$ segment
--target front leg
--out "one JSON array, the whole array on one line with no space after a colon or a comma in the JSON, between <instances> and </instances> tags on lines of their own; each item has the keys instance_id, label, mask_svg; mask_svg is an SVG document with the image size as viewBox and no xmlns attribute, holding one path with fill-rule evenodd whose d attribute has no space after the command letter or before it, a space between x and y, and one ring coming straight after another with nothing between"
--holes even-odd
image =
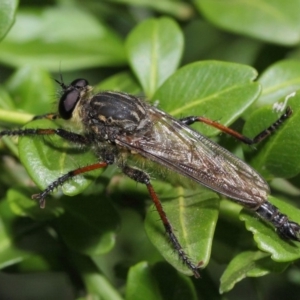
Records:
<instances>
[{"instance_id":1,"label":"front leg","mask_svg":"<svg viewBox=\"0 0 300 300\"><path fill-rule=\"evenodd\" d=\"M80 168L70 171L67 173L63 175L50 184L46 189L41 192L37 194L32 195L32 199L38 200L40 205L40 209L45 207L46 197L55 189L60 186L61 186L67 181L78 175L102 168L106 168L109 164L105 162L100 162L98 163L97 163Z\"/></svg>"},{"instance_id":2,"label":"front leg","mask_svg":"<svg viewBox=\"0 0 300 300\"><path fill-rule=\"evenodd\" d=\"M150 178L148 174L141 170L131 167L127 166L123 166L122 169L123 173L129 177L137 182L145 184L148 190L150 196L155 206L158 213L163 224L169 239L177 253L179 257L187 266L193 273L196 278L201 277L198 270L203 262L199 262L197 265L193 264L183 249L178 239L175 234L172 226L162 206L161 202L158 197L153 187L150 182Z\"/></svg>"},{"instance_id":3,"label":"front leg","mask_svg":"<svg viewBox=\"0 0 300 300\"><path fill-rule=\"evenodd\" d=\"M61 117L56 113L46 113L48 114L34 116L32 119L32 121L35 120L46 119L51 120L55 120Z\"/></svg>"},{"instance_id":4,"label":"front leg","mask_svg":"<svg viewBox=\"0 0 300 300\"><path fill-rule=\"evenodd\" d=\"M53 135L57 135L66 140L73 143L84 145L88 145L92 143L91 139L88 137L75 133L66 130L61 128L53 129L35 129L27 128L29 129L11 130L6 130L0 131L0 137L5 136L26 136Z\"/></svg>"}]
</instances>

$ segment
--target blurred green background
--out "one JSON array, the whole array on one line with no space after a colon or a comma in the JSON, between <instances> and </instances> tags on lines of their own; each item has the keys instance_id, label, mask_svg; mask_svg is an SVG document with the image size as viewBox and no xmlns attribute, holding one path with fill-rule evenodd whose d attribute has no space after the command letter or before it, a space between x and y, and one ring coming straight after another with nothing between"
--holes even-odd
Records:
<instances>
[{"instance_id":1,"label":"blurred green background","mask_svg":"<svg viewBox=\"0 0 300 300\"><path fill-rule=\"evenodd\" d=\"M33 116L55 111L61 92L54 79L62 80L67 84L77 78L86 78L96 91L111 90L126 92L139 96L178 118L190 115L203 115L252 137L271 124L281 115L287 102L293 110L293 116L267 141L254 147L248 147L201 123L192 126L251 164L270 183L272 196L269 200L294 221L300 223L299 201L300 189L299 177L300 169L299 141L300 137L300 97L297 93L300 83L300 0L217 1L213 0L180 1L174 0L95 0L19 1L0 0L0 124L2 129L14 129L24 125L31 128L75 128L63 121L40 120L28 123ZM300 299L299 243L285 241L278 237L274 229L238 205L200 186L193 186L172 174L166 174L155 166L148 166L156 190L184 249L195 263L204 260L200 279L190 278L191 273L179 259L168 241L145 188L122 175L115 166L76 178L59 189L48 199L46 208L42 211L30 197L68 171L98 161L91 149L83 149L54 137L47 138L31 137L4 137L0 140L0 299L251 299ZM281 111L274 110L274 105L281 107Z\"/></svg>"}]
</instances>

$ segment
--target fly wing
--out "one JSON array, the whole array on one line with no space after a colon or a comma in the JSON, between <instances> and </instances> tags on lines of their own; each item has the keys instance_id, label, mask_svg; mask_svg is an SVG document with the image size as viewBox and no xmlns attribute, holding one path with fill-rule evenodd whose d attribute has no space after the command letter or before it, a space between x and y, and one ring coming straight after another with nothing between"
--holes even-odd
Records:
<instances>
[{"instance_id":1,"label":"fly wing","mask_svg":"<svg viewBox=\"0 0 300 300\"><path fill-rule=\"evenodd\" d=\"M124 136L120 136L115 140L119 145L132 150L143 156L208 187L213 190L236 200L253 209L266 200L269 189L268 185L260 175L249 166L231 153L200 134L184 124L154 107L150 107L148 116L152 124L151 128L143 135Z\"/></svg>"}]
</instances>

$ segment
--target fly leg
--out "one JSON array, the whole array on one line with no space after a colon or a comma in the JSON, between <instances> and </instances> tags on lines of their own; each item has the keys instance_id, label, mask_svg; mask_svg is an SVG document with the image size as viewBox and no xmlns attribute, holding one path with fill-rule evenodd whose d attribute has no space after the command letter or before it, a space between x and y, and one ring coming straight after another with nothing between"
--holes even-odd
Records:
<instances>
[{"instance_id":1,"label":"fly leg","mask_svg":"<svg viewBox=\"0 0 300 300\"><path fill-rule=\"evenodd\" d=\"M100 168L104 168L108 166L108 163L104 162L100 162L80 168L70 171L67 173L60 177L49 185L46 189L41 192L37 194L32 195L32 199L38 200L39 202L40 208L44 208L45 206L46 198L53 190L62 185L67 181L78 175L95 170Z\"/></svg>"},{"instance_id":2,"label":"fly leg","mask_svg":"<svg viewBox=\"0 0 300 300\"><path fill-rule=\"evenodd\" d=\"M256 136L252 139L245 136L215 121L213 121L204 117L200 116L191 116L184 118L180 119L180 122L184 123L186 125L190 125L196 122L201 122L216 128L227 134L228 134L234 137L244 143L250 145L256 144L260 142L266 138L274 132L284 121L290 117L292 113L292 109L288 106L285 113L281 115L279 119L266 129L261 132Z\"/></svg>"},{"instance_id":3,"label":"fly leg","mask_svg":"<svg viewBox=\"0 0 300 300\"><path fill-rule=\"evenodd\" d=\"M60 128L54 129L35 129L27 128L29 129L11 130L6 130L0 131L0 137L5 136L26 136L47 135L57 135L64 139L69 141L73 143L84 145L89 145L91 142L89 138L82 135L71 132Z\"/></svg>"},{"instance_id":4,"label":"fly leg","mask_svg":"<svg viewBox=\"0 0 300 300\"><path fill-rule=\"evenodd\" d=\"M32 119L33 120L46 119L51 120L55 120L59 118L59 115L55 113L46 113L48 114L34 116Z\"/></svg>"},{"instance_id":5,"label":"fly leg","mask_svg":"<svg viewBox=\"0 0 300 300\"><path fill-rule=\"evenodd\" d=\"M198 265L193 264L183 249L174 232L171 224L167 217L165 212L159 199L152 185L151 185L149 176L144 172L138 169L133 168L128 166L123 166L122 169L123 173L129 177L137 182L145 184L148 190L150 196L162 221L169 239L180 258L188 267L193 273L196 278L201 277L198 270L201 265L201 261Z\"/></svg>"},{"instance_id":6,"label":"fly leg","mask_svg":"<svg viewBox=\"0 0 300 300\"><path fill-rule=\"evenodd\" d=\"M289 220L287 216L281 213L278 208L266 200L262 202L257 204L253 210L263 219L271 223L276 228L279 235L284 238L293 240L300 241L300 225L296 223ZM181 119L180 121L187 125L190 125L196 122L202 122L218 129L232 136L246 144L250 145L255 144L260 142L266 138L271 134L287 119L291 116L292 112L291 108L287 106L285 113L281 115L279 119L252 139L248 138L237 132L217 122L208 119L203 117L198 117L192 116Z\"/></svg>"},{"instance_id":7,"label":"fly leg","mask_svg":"<svg viewBox=\"0 0 300 300\"><path fill-rule=\"evenodd\" d=\"M6 130L0 131L0 137L5 136L30 136L53 135L57 135L66 140L73 143L85 146L89 145L93 141L88 137L78 134L59 128L57 129L30 129L10 130ZM99 168L103 168L107 166L110 162L103 162L101 163L97 163L71 171L64 175L60 177L49 185L45 190L38 194L33 195L32 198L38 200L41 208L45 208L45 200L46 196L50 193L56 188L61 185L66 181L80 174L94 170Z\"/></svg>"}]
</instances>

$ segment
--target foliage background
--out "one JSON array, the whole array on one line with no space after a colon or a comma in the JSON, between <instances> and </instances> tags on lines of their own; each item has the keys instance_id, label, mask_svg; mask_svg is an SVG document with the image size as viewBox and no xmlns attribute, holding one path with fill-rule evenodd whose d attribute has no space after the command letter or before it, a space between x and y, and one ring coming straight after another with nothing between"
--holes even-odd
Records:
<instances>
[{"instance_id":1,"label":"foliage background","mask_svg":"<svg viewBox=\"0 0 300 300\"><path fill-rule=\"evenodd\" d=\"M203 260L205 266L200 281L187 276L188 270L182 265L166 240L144 187L124 177L114 167L69 182L49 199L45 210L41 210L29 197L43 187L67 171L94 161L93 152L71 146L57 138L21 138L17 146L17 140L5 137L1 139L0 268L0 299L199 299L283 299L298 299L300 279L298 259L300 255L299 245L281 240L273 229L237 205L201 187L191 189L178 184L178 180L172 177L154 181L155 187L162 200L175 229L191 258ZM118 0L110 1L18 1L0 0L0 78L0 120L2 128L14 128L28 122L35 115L53 111L59 94L53 78L59 79L62 72L64 82L68 83L77 78L86 78L98 90L112 89L144 96L151 101L159 100L159 107L177 117L199 114L233 127L251 137L272 123L280 115L273 110L273 103L283 103L287 95L298 90L300 83L299 41L300 37L300 0L218 1L211 0L177 1ZM294 111L292 118L269 140L254 148L246 147L208 127L198 124L194 127L244 159L255 168L270 182L272 193L270 200L293 220L300 222L300 215L298 210L300 158L298 149L300 117L299 108L299 97L297 93L287 101ZM35 128L42 127L69 126L65 123L40 120L26 125Z\"/></svg>"}]
</instances>

